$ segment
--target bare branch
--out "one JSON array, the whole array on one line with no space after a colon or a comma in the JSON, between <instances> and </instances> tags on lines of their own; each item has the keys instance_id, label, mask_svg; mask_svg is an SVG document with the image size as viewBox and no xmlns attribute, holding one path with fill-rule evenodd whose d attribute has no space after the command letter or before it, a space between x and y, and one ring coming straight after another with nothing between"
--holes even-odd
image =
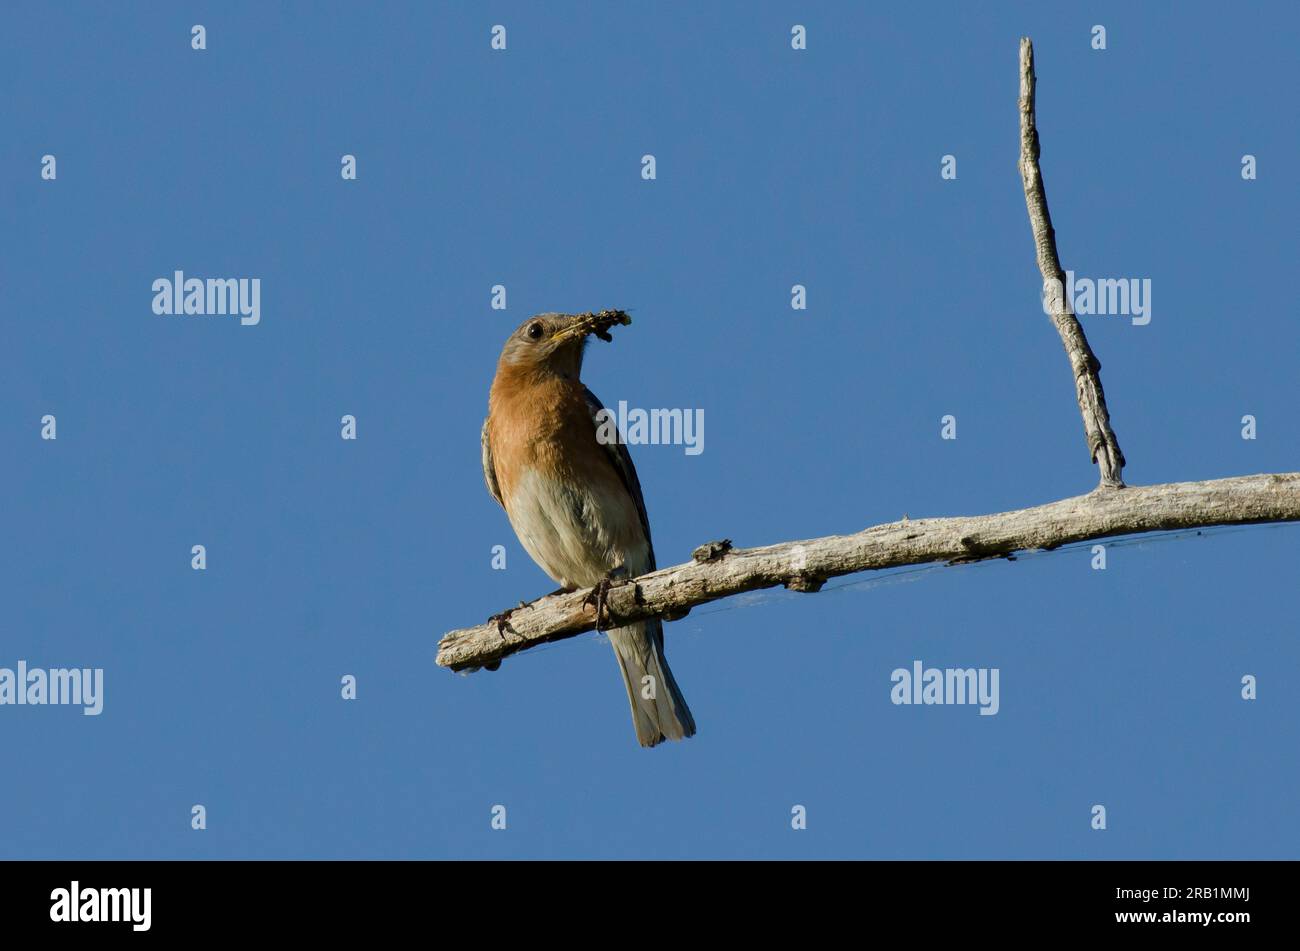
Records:
<instances>
[{"instance_id":1,"label":"bare branch","mask_svg":"<svg viewBox=\"0 0 1300 951\"><path fill-rule=\"evenodd\" d=\"M1117 536L1221 525L1300 521L1300 473L1254 475L1220 480L1126 488L1122 493L1100 487L1089 494L1021 510L981 516L906 520L875 526L853 535L835 536L740 550L720 542L697 548L696 560L647 574L609 592L608 606L616 626L652 616L683 616L691 607L747 591L783 585L796 590L815 591L829 578L865 571L936 562L960 563L1009 556L1020 550L1053 549L1067 544ZM501 632L493 622L448 633L439 644L437 664L459 670L494 665L506 656L539 644L571 637L594 628L593 608L584 602L586 591L548 596L514 612Z\"/></svg>"},{"instance_id":2,"label":"bare branch","mask_svg":"<svg viewBox=\"0 0 1300 951\"><path fill-rule=\"evenodd\" d=\"M1040 146L1036 127L1034 62L1032 43L1028 37L1022 37L1020 43L1020 92L1019 105L1021 134L1020 167L1026 202L1037 253L1037 263L1043 278L1045 299L1050 302L1050 312L1070 361L1076 383L1076 393L1092 460L1099 465L1101 486L1123 487L1122 470L1126 462L1110 423L1105 397L1099 375L1100 363L1093 352L1064 292L1065 274L1060 264L1039 163Z\"/></svg>"}]
</instances>

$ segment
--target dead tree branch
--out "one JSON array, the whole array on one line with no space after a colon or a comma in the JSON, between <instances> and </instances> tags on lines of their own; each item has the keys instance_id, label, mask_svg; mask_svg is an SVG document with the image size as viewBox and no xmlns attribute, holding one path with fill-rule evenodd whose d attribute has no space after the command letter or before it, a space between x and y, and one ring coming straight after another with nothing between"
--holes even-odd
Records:
<instances>
[{"instance_id":1,"label":"dead tree branch","mask_svg":"<svg viewBox=\"0 0 1300 951\"><path fill-rule=\"evenodd\" d=\"M1068 544L1125 535L1222 525L1300 521L1300 473L1264 474L1210 481L1134 487L1117 492L1099 488L1088 494L1031 508L983 516L916 519L878 525L852 535L832 536L742 550L718 543L698 549L699 559L647 574L609 592L608 605L615 626L654 616L681 616L695 606L743 592L782 585L800 591L817 591L827 579L859 572L936 562L960 563L1009 556L1024 550L1053 549ZM594 608L584 602L586 591L548 596L514 612L502 632L494 622L450 632L440 642L437 664L459 670L491 665L520 650L594 629Z\"/></svg>"},{"instance_id":2,"label":"dead tree branch","mask_svg":"<svg viewBox=\"0 0 1300 951\"><path fill-rule=\"evenodd\" d=\"M1036 247L1037 263L1043 278L1044 297L1069 359L1075 380L1076 393L1092 460L1099 465L1101 486L1123 487L1122 470L1126 462L1110 423L1105 397L1099 374L1101 364L1093 352L1064 292L1065 278L1059 259L1039 163L1040 146L1036 125L1035 100L1036 81L1032 43L1028 37L1022 37L1020 43L1020 96L1019 100L1021 143L1019 164L1030 222Z\"/></svg>"}]
</instances>

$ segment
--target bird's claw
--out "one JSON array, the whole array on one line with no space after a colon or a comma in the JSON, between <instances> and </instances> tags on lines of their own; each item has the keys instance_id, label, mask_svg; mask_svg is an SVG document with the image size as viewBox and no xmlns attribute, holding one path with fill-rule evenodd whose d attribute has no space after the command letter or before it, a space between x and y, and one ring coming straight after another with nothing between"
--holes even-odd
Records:
<instances>
[{"instance_id":1,"label":"bird's claw","mask_svg":"<svg viewBox=\"0 0 1300 951\"><path fill-rule=\"evenodd\" d=\"M609 591L624 584L628 583L626 567L620 566L613 569L595 585L584 599L583 605L594 605L596 613L596 631L602 631L602 617L607 621L611 619L608 609L607 601Z\"/></svg>"},{"instance_id":2,"label":"bird's claw","mask_svg":"<svg viewBox=\"0 0 1300 951\"><path fill-rule=\"evenodd\" d=\"M489 623L495 622L499 636L503 641L505 638L505 631L509 626L509 618L518 610L528 606L528 602L520 601L517 606L506 610L500 613L490 616L488 620Z\"/></svg>"}]
</instances>

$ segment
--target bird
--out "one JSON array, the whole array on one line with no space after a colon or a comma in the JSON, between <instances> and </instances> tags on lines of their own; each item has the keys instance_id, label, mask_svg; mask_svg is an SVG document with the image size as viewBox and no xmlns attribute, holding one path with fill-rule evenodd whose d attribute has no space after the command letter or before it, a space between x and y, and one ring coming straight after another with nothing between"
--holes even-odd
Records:
<instances>
[{"instance_id":1,"label":"bird","mask_svg":"<svg viewBox=\"0 0 1300 951\"><path fill-rule=\"evenodd\" d=\"M544 313L527 318L504 342L490 390L487 416L481 430L482 467L488 491L503 509L523 548L563 592L594 587L598 628L605 595L617 578L644 574L656 568L648 516L639 480L625 441L598 437L603 404L579 379L585 348L591 334L610 341L609 327L631 321L623 310L578 314ZM662 622L656 617L607 630L627 692L637 739L644 748L695 735L695 721L665 658Z\"/></svg>"}]
</instances>

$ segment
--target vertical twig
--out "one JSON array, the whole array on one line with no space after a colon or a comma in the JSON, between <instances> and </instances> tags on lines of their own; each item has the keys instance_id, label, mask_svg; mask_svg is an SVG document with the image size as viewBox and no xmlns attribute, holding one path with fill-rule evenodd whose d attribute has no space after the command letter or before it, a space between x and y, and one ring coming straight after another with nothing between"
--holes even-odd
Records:
<instances>
[{"instance_id":1,"label":"vertical twig","mask_svg":"<svg viewBox=\"0 0 1300 951\"><path fill-rule=\"evenodd\" d=\"M1036 247L1037 262L1044 281L1044 293L1052 318L1069 358L1075 379L1077 397L1092 460L1099 465L1101 486L1123 487L1122 469L1126 463L1110 424L1104 393L1099 375L1100 363L1093 352L1064 292L1065 275L1060 263L1038 160L1040 149L1035 117L1035 78L1032 42L1027 36L1020 39L1020 93L1019 104L1021 133L1020 168L1027 207Z\"/></svg>"}]
</instances>

